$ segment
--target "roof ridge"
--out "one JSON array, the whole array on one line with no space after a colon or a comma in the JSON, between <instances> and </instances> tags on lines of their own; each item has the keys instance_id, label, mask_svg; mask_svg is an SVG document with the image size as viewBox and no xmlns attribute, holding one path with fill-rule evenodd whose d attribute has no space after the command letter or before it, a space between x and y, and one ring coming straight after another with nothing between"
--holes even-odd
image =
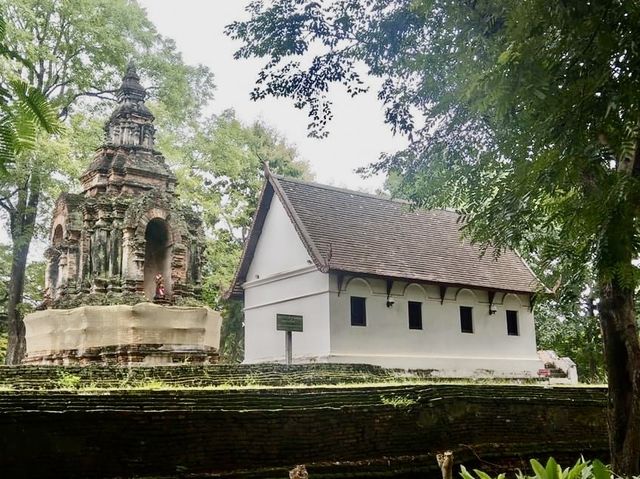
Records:
<instances>
[{"instance_id":1,"label":"roof ridge","mask_svg":"<svg viewBox=\"0 0 640 479\"><path fill-rule=\"evenodd\" d=\"M288 181L294 183L315 187L327 190L356 195L367 198L412 206L427 211L442 211L444 212L458 214L456 211L450 208L423 208L412 202L401 198L397 198L359 191L341 187L334 186L307 180L271 173L271 175L280 181Z\"/></svg>"}]
</instances>

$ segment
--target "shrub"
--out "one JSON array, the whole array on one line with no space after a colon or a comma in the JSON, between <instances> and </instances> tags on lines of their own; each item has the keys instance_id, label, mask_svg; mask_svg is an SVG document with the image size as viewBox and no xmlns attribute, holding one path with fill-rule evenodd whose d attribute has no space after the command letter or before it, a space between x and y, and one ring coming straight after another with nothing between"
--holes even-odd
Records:
<instances>
[{"instance_id":1,"label":"shrub","mask_svg":"<svg viewBox=\"0 0 640 479\"><path fill-rule=\"evenodd\" d=\"M531 476L518 472L516 476L519 479L610 479L614 476L608 467L598 460L590 461L586 461L582 458L571 468L562 469L553 458L549 458L545 467L535 459L531 459L530 462L535 475ZM463 479L493 479L490 475L478 470L474 470L475 475L471 473L462 465L460 474ZM495 479L503 479L507 476L503 473L498 475Z\"/></svg>"},{"instance_id":2,"label":"shrub","mask_svg":"<svg viewBox=\"0 0 640 479\"><path fill-rule=\"evenodd\" d=\"M77 375L72 374L65 371L60 371L59 376L56 383L57 388L62 389L79 389L81 381L81 377Z\"/></svg>"}]
</instances>

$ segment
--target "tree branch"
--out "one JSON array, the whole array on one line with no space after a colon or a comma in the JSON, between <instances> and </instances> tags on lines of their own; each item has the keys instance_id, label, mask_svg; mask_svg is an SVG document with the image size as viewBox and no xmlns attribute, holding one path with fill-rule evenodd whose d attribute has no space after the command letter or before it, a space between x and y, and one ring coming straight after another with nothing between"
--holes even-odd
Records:
<instances>
[{"instance_id":1,"label":"tree branch","mask_svg":"<svg viewBox=\"0 0 640 479\"><path fill-rule=\"evenodd\" d=\"M106 90L91 92L81 92L76 94L72 96L70 100L68 101L67 106L69 106L77 99L84 96L95 97L102 99L113 101L117 100L112 96L108 96L109 94L114 95L119 89L112 89L110 90Z\"/></svg>"},{"instance_id":2,"label":"tree branch","mask_svg":"<svg viewBox=\"0 0 640 479\"><path fill-rule=\"evenodd\" d=\"M79 98L85 96L98 98L104 100L113 101L117 100L112 96L119 90L115 89L110 90L106 90L91 92L81 92L74 95L68 100L61 110L58 118L65 119L68 115L70 106L74 102Z\"/></svg>"},{"instance_id":3,"label":"tree branch","mask_svg":"<svg viewBox=\"0 0 640 479\"><path fill-rule=\"evenodd\" d=\"M8 213L11 215L11 214L15 213L15 209L13 205L10 203L8 203L4 200L0 200L0 207L4 209Z\"/></svg>"},{"instance_id":4,"label":"tree branch","mask_svg":"<svg viewBox=\"0 0 640 479\"><path fill-rule=\"evenodd\" d=\"M15 190L11 192L4 196L0 197L0 202L6 201L7 200L14 196L19 190L21 188L16 188Z\"/></svg>"}]
</instances>

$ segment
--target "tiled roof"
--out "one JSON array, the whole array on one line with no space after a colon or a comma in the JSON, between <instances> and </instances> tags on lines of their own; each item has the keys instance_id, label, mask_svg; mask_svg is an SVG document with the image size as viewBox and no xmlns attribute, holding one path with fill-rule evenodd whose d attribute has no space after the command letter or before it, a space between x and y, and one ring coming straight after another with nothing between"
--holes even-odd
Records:
<instances>
[{"instance_id":1,"label":"tiled roof","mask_svg":"<svg viewBox=\"0 0 640 479\"><path fill-rule=\"evenodd\" d=\"M459 218L455 212L443 210L412 210L407 203L352 191L286 178L268 175L269 184L283 203L311 257L323 271L336 271L449 285L475 287L501 291L534 292L540 288L540 284L520 257L512 251L506 251L495 260L491 247L482 256L480 248L461 238ZM247 270L257 241L255 237L250 239L243 258L234 287L234 293L238 292ZM259 235L265 217L261 217L259 229L254 227L251 236ZM262 200L256 218L266 213Z\"/></svg>"}]
</instances>

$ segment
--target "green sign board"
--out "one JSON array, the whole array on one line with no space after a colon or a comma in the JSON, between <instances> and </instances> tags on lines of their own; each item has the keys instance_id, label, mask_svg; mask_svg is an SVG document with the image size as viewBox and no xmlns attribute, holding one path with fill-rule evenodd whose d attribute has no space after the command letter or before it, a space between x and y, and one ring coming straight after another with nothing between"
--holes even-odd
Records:
<instances>
[{"instance_id":1,"label":"green sign board","mask_svg":"<svg viewBox=\"0 0 640 479\"><path fill-rule=\"evenodd\" d=\"M277 314L276 318L277 320L277 331L284 331L303 332L303 316L299 315L295 315Z\"/></svg>"}]
</instances>

